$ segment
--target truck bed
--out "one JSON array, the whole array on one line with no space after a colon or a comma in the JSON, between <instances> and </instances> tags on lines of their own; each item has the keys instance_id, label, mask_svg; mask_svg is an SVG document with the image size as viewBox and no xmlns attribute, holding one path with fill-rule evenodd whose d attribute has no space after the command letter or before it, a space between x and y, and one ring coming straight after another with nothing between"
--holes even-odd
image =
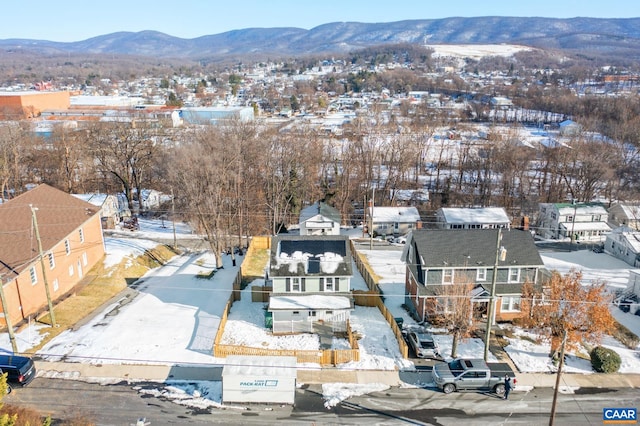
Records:
<instances>
[{"instance_id":1,"label":"truck bed","mask_svg":"<svg viewBox=\"0 0 640 426\"><path fill-rule=\"evenodd\" d=\"M487 365L490 369L492 377L503 377L506 375L513 378L515 377L515 373L511 367L508 363L487 363Z\"/></svg>"}]
</instances>

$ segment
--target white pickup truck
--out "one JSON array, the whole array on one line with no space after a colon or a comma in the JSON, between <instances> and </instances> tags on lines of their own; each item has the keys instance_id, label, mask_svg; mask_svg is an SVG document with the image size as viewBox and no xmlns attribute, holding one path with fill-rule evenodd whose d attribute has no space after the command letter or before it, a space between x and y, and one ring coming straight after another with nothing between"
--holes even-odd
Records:
<instances>
[{"instance_id":1,"label":"white pickup truck","mask_svg":"<svg viewBox=\"0 0 640 426\"><path fill-rule=\"evenodd\" d=\"M437 387L447 394L457 391L472 390L481 390L494 392L498 395L503 395L505 391L505 376L509 376L513 379L515 375L513 371L509 365L505 363L487 363L481 359L456 359L449 362L436 364L432 371L433 378Z\"/></svg>"}]
</instances>

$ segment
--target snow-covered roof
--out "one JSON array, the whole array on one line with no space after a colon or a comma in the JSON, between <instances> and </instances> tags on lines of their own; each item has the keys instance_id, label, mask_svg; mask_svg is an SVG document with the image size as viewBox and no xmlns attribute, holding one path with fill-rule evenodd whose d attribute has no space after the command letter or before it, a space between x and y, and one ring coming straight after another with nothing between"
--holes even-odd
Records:
<instances>
[{"instance_id":1,"label":"snow-covered roof","mask_svg":"<svg viewBox=\"0 0 640 426\"><path fill-rule=\"evenodd\" d=\"M336 276L341 277L352 276L351 254L348 236L335 235L327 236L294 236L282 235L273 238L272 243L270 263L270 275L275 276L283 276L287 277L296 276Z\"/></svg>"},{"instance_id":2,"label":"snow-covered roof","mask_svg":"<svg viewBox=\"0 0 640 426\"><path fill-rule=\"evenodd\" d=\"M377 223L414 223L420 221L420 216L416 207L377 207L373 206L373 221Z\"/></svg>"},{"instance_id":3,"label":"snow-covered roof","mask_svg":"<svg viewBox=\"0 0 640 426\"><path fill-rule=\"evenodd\" d=\"M636 231L631 228L626 226L622 226L614 229L611 231L612 236L617 235L617 239L622 240L626 240L627 244L631 247L635 253L640 253L640 232Z\"/></svg>"},{"instance_id":4,"label":"snow-covered roof","mask_svg":"<svg viewBox=\"0 0 640 426\"><path fill-rule=\"evenodd\" d=\"M395 190L395 199L402 201L408 201L413 200L425 202L429 200L429 194L427 190L420 189L414 190L408 190L405 189L401 190Z\"/></svg>"},{"instance_id":5,"label":"snow-covered roof","mask_svg":"<svg viewBox=\"0 0 640 426\"><path fill-rule=\"evenodd\" d=\"M351 302L349 298L345 296L321 295L304 295L296 296L288 295L286 296L271 296L269 302L269 310L324 309L351 309Z\"/></svg>"},{"instance_id":6,"label":"snow-covered roof","mask_svg":"<svg viewBox=\"0 0 640 426\"><path fill-rule=\"evenodd\" d=\"M603 231L610 231L611 229L607 223L603 222L581 222L562 222L561 224L566 230L573 231L590 231L594 230Z\"/></svg>"},{"instance_id":7,"label":"snow-covered roof","mask_svg":"<svg viewBox=\"0 0 640 426\"><path fill-rule=\"evenodd\" d=\"M487 207L485 208L442 208L440 209L446 223L453 224L472 224L476 223L489 224L498 224L509 223L510 221L504 208L498 207Z\"/></svg>"},{"instance_id":8,"label":"snow-covered roof","mask_svg":"<svg viewBox=\"0 0 640 426\"><path fill-rule=\"evenodd\" d=\"M107 194L93 193L89 193L87 194L71 194L75 197L94 205L99 207L103 206L108 196Z\"/></svg>"},{"instance_id":9,"label":"snow-covered roof","mask_svg":"<svg viewBox=\"0 0 640 426\"><path fill-rule=\"evenodd\" d=\"M306 221L319 215L332 221L337 223L341 223L341 215L339 211L335 208L325 203L321 202L317 202L301 210L299 222L302 223L306 222Z\"/></svg>"},{"instance_id":10,"label":"snow-covered roof","mask_svg":"<svg viewBox=\"0 0 640 426\"><path fill-rule=\"evenodd\" d=\"M271 376L297 378L297 371L296 367L297 359L295 356L259 356L237 355L231 355L226 358L226 362L223 368L222 376L230 376L247 375L259 377L273 377Z\"/></svg>"},{"instance_id":11,"label":"snow-covered roof","mask_svg":"<svg viewBox=\"0 0 640 426\"><path fill-rule=\"evenodd\" d=\"M640 206L637 205L621 204L620 203L620 207L624 213L627 218L632 219L640 219Z\"/></svg>"},{"instance_id":12,"label":"snow-covered roof","mask_svg":"<svg viewBox=\"0 0 640 426\"><path fill-rule=\"evenodd\" d=\"M607 210L603 206L599 204L578 204L574 205L569 203L560 203L555 205L560 215L574 215L574 213L577 215L590 215L594 214L599 215L607 214Z\"/></svg>"}]
</instances>

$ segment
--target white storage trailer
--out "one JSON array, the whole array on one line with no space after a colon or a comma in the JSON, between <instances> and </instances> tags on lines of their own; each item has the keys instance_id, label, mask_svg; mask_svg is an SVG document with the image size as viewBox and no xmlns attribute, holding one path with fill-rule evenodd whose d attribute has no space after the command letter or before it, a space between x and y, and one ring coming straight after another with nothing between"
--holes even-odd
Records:
<instances>
[{"instance_id":1,"label":"white storage trailer","mask_svg":"<svg viewBox=\"0 0 640 426\"><path fill-rule=\"evenodd\" d=\"M264 403L275 403L294 404L297 374L296 364L297 358L292 356L236 356L227 356L222 375L222 403L235 402Z\"/></svg>"}]
</instances>

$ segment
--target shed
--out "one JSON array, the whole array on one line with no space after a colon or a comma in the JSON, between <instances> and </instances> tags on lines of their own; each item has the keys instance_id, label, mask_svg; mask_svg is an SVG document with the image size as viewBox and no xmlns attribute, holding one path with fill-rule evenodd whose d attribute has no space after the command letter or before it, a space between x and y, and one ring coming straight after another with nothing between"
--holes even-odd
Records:
<instances>
[{"instance_id":1,"label":"shed","mask_svg":"<svg viewBox=\"0 0 640 426\"><path fill-rule=\"evenodd\" d=\"M222 373L222 399L224 403L233 402L266 403L275 403L294 404L297 374L296 364L298 360L293 356L253 356L235 355L228 356Z\"/></svg>"}]
</instances>

